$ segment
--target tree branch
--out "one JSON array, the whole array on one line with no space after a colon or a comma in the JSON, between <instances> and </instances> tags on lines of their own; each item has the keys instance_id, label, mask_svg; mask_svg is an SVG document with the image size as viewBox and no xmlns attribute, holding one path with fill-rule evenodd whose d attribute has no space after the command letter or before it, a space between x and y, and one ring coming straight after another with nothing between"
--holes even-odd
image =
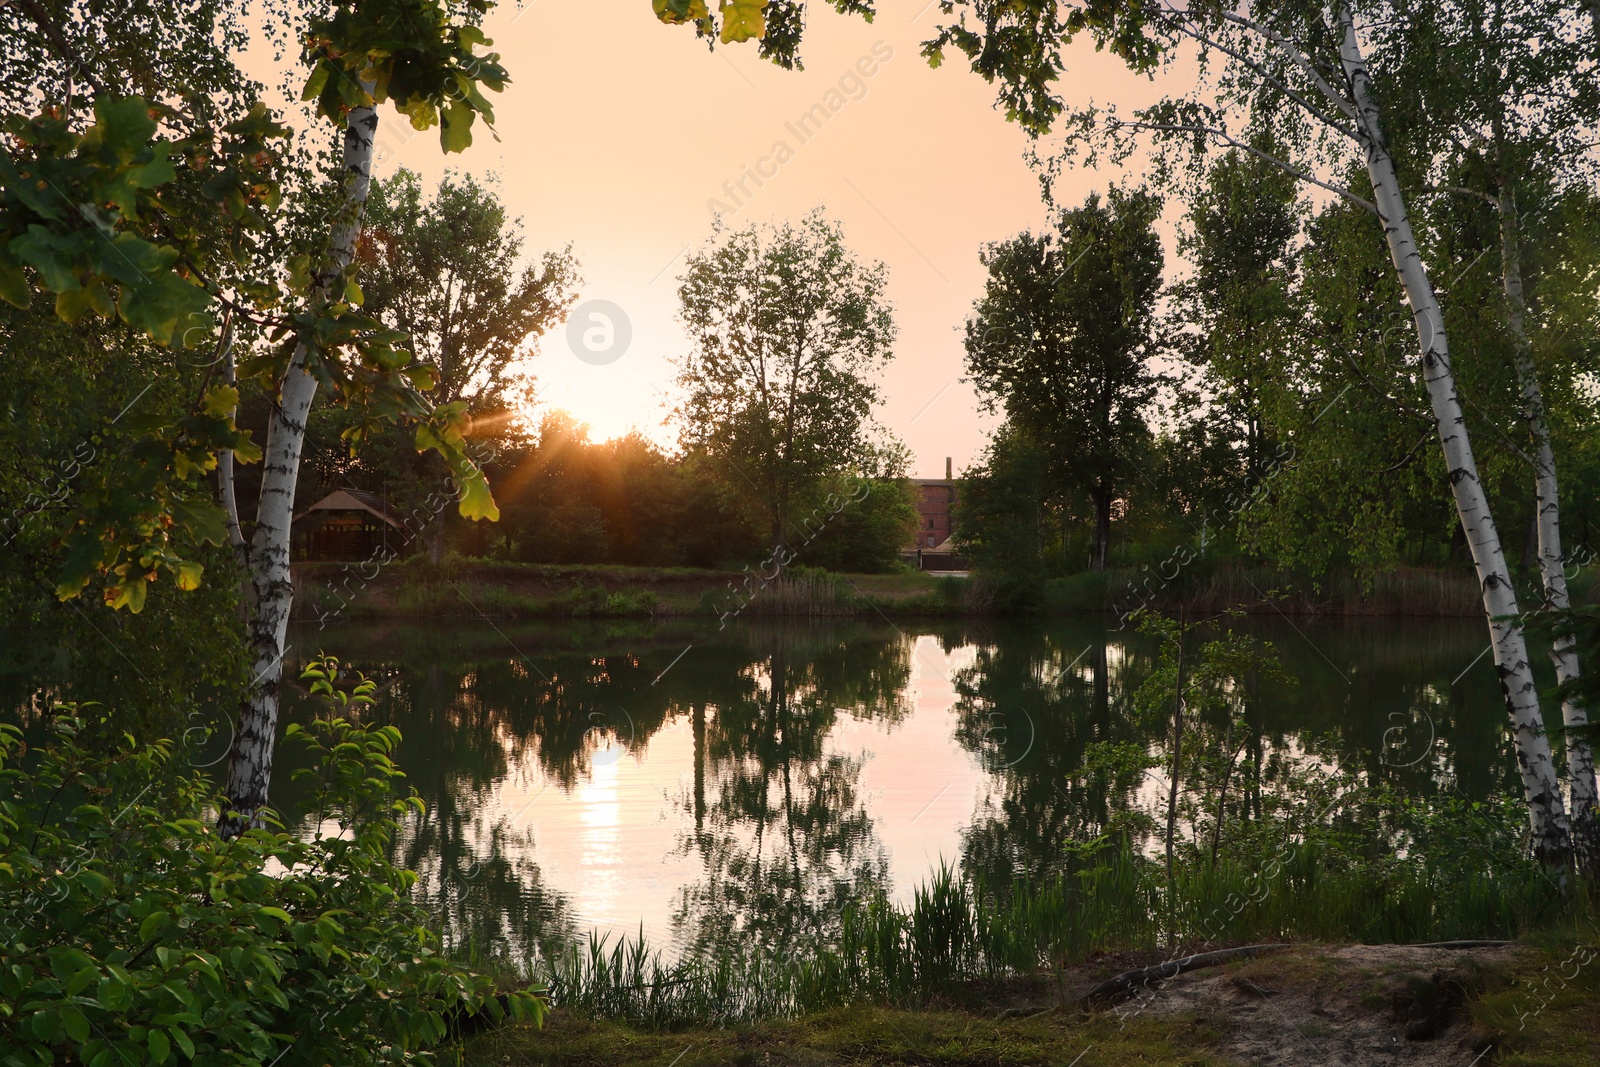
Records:
<instances>
[{"instance_id":1,"label":"tree branch","mask_svg":"<svg viewBox=\"0 0 1600 1067\"><path fill-rule=\"evenodd\" d=\"M1354 204L1376 215L1378 211L1376 205L1348 189L1324 181L1280 159L1235 138L1221 129L1196 125L1129 122L1113 119L1109 123L1112 127L1168 132L1188 132L1213 137L1227 145L1246 152L1281 169L1292 176L1345 198Z\"/></svg>"},{"instance_id":2,"label":"tree branch","mask_svg":"<svg viewBox=\"0 0 1600 1067\"><path fill-rule=\"evenodd\" d=\"M1185 23L1192 21L1185 10L1171 9L1173 14L1179 17L1179 21L1173 24L1178 31L1208 48L1216 49L1248 68L1251 72L1277 89L1331 129L1355 141L1360 141L1355 129L1342 123L1313 104L1269 72L1259 63L1237 50L1187 27Z\"/></svg>"},{"instance_id":3,"label":"tree branch","mask_svg":"<svg viewBox=\"0 0 1600 1067\"><path fill-rule=\"evenodd\" d=\"M30 17L68 65L69 82L75 77L89 86L97 96L104 93L102 86L89 74L87 64L79 55L64 33L38 0L14 0L17 6Z\"/></svg>"},{"instance_id":4,"label":"tree branch","mask_svg":"<svg viewBox=\"0 0 1600 1067\"><path fill-rule=\"evenodd\" d=\"M1226 21L1252 31L1272 41L1294 61L1332 104L1353 121L1359 123L1359 116L1353 103L1332 87L1304 54L1290 41L1272 28L1231 12L1223 11L1220 16Z\"/></svg>"}]
</instances>

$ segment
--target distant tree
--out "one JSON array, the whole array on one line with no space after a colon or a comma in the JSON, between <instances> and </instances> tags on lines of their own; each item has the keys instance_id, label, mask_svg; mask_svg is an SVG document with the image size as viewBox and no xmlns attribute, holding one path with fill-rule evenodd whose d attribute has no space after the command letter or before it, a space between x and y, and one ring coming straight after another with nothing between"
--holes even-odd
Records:
<instances>
[{"instance_id":1,"label":"distant tree","mask_svg":"<svg viewBox=\"0 0 1600 1067\"><path fill-rule=\"evenodd\" d=\"M666 566L687 564L709 566L750 558L760 543L759 531L743 502L730 496L714 478L706 477L693 457L674 461L648 440L634 433L607 442L590 442L587 427L560 410L546 412L532 441L508 446L489 467L489 478L503 509L495 555L539 563L611 563Z\"/></svg>"},{"instance_id":2,"label":"distant tree","mask_svg":"<svg viewBox=\"0 0 1600 1067\"><path fill-rule=\"evenodd\" d=\"M1043 558L1048 550L1052 510L1044 453L1033 441L1009 423L1000 426L973 468L964 474L953 518L954 538L959 550L977 568L1001 583L1004 592L1020 594L1023 601L1037 592Z\"/></svg>"},{"instance_id":3,"label":"distant tree","mask_svg":"<svg viewBox=\"0 0 1600 1067\"><path fill-rule=\"evenodd\" d=\"M818 498L800 521L801 529L813 529L815 535L805 544L802 555L806 563L837 571L863 573L883 572L894 568L904 548L915 536L919 515L917 508L918 492L910 479L895 477L871 479L852 477L829 480L818 487Z\"/></svg>"},{"instance_id":4,"label":"distant tree","mask_svg":"<svg viewBox=\"0 0 1600 1067\"><path fill-rule=\"evenodd\" d=\"M706 250L692 256L681 282L682 321L690 338L690 352L677 364L686 397L675 413L685 451L703 454L722 480L755 502L769 518L774 552L786 549L796 507L809 491L831 476L885 474L899 452L883 444L870 413L881 392L871 377L891 359L895 329L884 291L886 270L882 263L862 264L846 247L841 227L817 210L797 224L749 228L719 235Z\"/></svg>"},{"instance_id":5,"label":"distant tree","mask_svg":"<svg viewBox=\"0 0 1600 1067\"><path fill-rule=\"evenodd\" d=\"M536 264L522 265L521 219L509 218L493 187L466 176L446 175L430 197L416 174L401 168L394 177L375 184L357 254L366 311L408 336L415 356L433 369L437 380L431 397L438 403L464 402L478 427L475 438L496 438L507 419L531 399L532 376L525 370L539 336L562 319L576 297L577 266L569 248L545 253ZM428 517L421 537L431 563L442 563L450 529L463 521L436 503L451 474L446 462L436 454L418 453L410 434L397 427L376 428L344 478L383 494L396 511ZM333 413L343 430L354 423L349 414Z\"/></svg>"},{"instance_id":6,"label":"distant tree","mask_svg":"<svg viewBox=\"0 0 1600 1067\"><path fill-rule=\"evenodd\" d=\"M1143 191L1123 191L1113 187L1105 200L1092 194L1082 207L1062 212L1056 234L1025 234L987 247L981 255L990 277L966 330L967 370L990 409L1000 404L1010 422L1039 448L1049 478L1060 493L1079 492L1091 498L1095 514L1094 570L1106 568L1113 506L1138 463L1137 450L1150 435L1143 414L1160 382L1151 364L1157 346L1155 306L1164 258L1154 226L1161 202Z\"/></svg>"},{"instance_id":7,"label":"distant tree","mask_svg":"<svg viewBox=\"0 0 1600 1067\"><path fill-rule=\"evenodd\" d=\"M1200 385L1211 431L1232 438L1238 453L1238 474L1249 481L1259 477L1272 447L1269 406L1284 387L1286 355L1293 346L1296 323L1293 286L1296 266L1292 245L1299 232L1295 180L1280 169L1244 153L1232 150L1211 166L1204 186L1190 205L1179 246L1194 265L1193 275L1173 288L1185 323L1198 328L1182 348L1201 376Z\"/></svg>"},{"instance_id":8,"label":"distant tree","mask_svg":"<svg viewBox=\"0 0 1600 1067\"><path fill-rule=\"evenodd\" d=\"M416 173L403 169L375 185L358 254L366 310L408 335L415 354L438 372L433 400L493 404L514 386L518 365L529 353L530 342L562 319L576 297L577 265L569 248L544 253L537 264L519 265L523 242L520 219L508 217L492 184L481 184L471 176L446 175L431 196L426 196Z\"/></svg>"}]
</instances>

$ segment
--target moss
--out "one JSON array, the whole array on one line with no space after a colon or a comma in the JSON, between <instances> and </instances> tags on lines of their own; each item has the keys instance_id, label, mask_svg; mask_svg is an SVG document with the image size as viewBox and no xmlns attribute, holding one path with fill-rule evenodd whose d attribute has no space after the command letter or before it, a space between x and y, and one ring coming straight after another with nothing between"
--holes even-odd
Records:
<instances>
[{"instance_id":1,"label":"moss","mask_svg":"<svg viewBox=\"0 0 1600 1067\"><path fill-rule=\"evenodd\" d=\"M1468 1008L1475 1027L1496 1049L1493 1060L1497 1067L1600 1067L1600 947L1576 941L1550 945L1512 968L1479 976L1485 987Z\"/></svg>"},{"instance_id":2,"label":"moss","mask_svg":"<svg viewBox=\"0 0 1600 1067\"><path fill-rule=\"evenodd\" d=\"M906 1011L872 1007L858 1007L740 1028L654 1033L557 1014L541 1030L507 1028L485 1036L458 1050L461 1065L650 1065L688 1067L711 1064L746 1064L779 1067L810 1065L872 1065L929 1064L951 1067L1079 1063L1082 1067L1129 1064L1219 1067L1228 1061L1214 1053L1225 1034L1214 1022L1199 1016L1171 1016L1160 1019L1133 1018L1120 1025L1116 1016L1059 1011L1003 1019L954 1011Z\"/></svg>"}]
</instances>

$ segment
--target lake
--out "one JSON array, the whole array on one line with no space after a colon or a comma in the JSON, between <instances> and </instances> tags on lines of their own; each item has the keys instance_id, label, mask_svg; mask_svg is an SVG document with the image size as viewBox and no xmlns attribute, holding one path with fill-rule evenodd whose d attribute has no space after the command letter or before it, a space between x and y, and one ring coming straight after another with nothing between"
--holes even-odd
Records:
<instances>
[{"instance_id":1,"label":"lake","mask_svg":"<svg viewBox=\"0 0 1600 1067\"><path fill-rule=\"evenodd\" d=\"M639 935L672 953L736 938L780 945L826 930L847 903L880 891L902 902L941 864L1042 877L1070 843L1088 840L1128 814L1165 817L1165 774L1157 767L1121 796L1087 767L1114 741L1157 752L1167 725L1135 710L1132 693L1152 668L1153 642L1099 617L1048 620L866 623L651 621L532 624L407 621L291 630L292 677L317 648L338 656L379 683L377 705L364 714L404 731L397 761L428 806L397 845L451 940L498 946L517 958L589 933ZM1455 791L1474 799L1519 788L1482 622L1468 619L1327 619L1256 617L1237 626L1274 643L1292 684L1267 681L1240 695L1243 724L1229 772L1236 804L1258 805L1289 762L1354 773L1416 793ZM293 814L300 799L288 776L296 754L281 751L273 800ZM285 719L306 721L315 709L302 690L286 696Z\"/></svg>"}]
</instances>

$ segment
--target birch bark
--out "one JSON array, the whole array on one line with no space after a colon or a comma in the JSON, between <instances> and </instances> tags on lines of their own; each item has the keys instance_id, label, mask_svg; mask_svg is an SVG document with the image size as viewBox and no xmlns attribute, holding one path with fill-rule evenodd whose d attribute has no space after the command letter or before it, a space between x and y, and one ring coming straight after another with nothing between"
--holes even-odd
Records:
<instances>
[{"instance_id":1,"label":"birch bark","mask_svg":"<svg viewBox=\"0 0 1600 1067\"><path fill-rule=\"evenodd\" d=\"M290 536L295 493L308 416L317 390L317 379L307 366L312 355L307 338L300 339L280 387L279 400L270 426L250 558L254 606L248 633L252 654L252 681L241 704L240 721L231 746L227 789L228 811L223 812L220 827L225 837L263 825L262 811L268 804L286 637L293 593L290 559ZM316 283L330 300L353 256L370 185L377 114L373 107L357 107L348 114L343 139L345 198L331 236L329 261ZM374 86L362 84L370 95Z\"/></svg>"},{"instance_id":2,"label":"birch bark","mask_svg":"<svg viewBox=\"0 0 1600 1067\"><path fill-rule=\"evenodd\" d=\"M1333 12L1338 32L1341 64L1357 114L1357 133L1394 266L1409 301L1418 334L1422 368L1461 526L1473 557L1489 626L1494 660L1511 725L1536 854L1548 868L1564 868L1570 856L1570 834L1561 789L1540 710L1523 630L1514 618L1519 611L1501 543L1476 466L1451 367L1443 316L1416 242L1394 166L1381 129L1380 111L1373 98L1371 81L1349 7L1336 2Z\"/></svg>"},{"instance_id":3,"label":"birch bark","mask_svg":"<svg viewBox=\"0 0 1600 1067\"><path fill-rule=\"evenodd\" d=\"M1521 269L1520 224L1514 191L1506 179L1501 179L1496 205L1500 221L1503 284L1514 364L1522 397L1522 414L1533 442L1536 488L1537 556L1546 610L1562 612L1570 607L1560 532L1560 495L1550 430L1527 330L1526 300ZM1592 750L1587 733L1587 711L1578 701L1569 698L1562 703L1573 846L1583 867L1596 855L1596 778ZM1568 636L1555 640L1549 653L1560 683L1572 682L1580 673L1575 637Z\"/></svg>"}]
</instances>

